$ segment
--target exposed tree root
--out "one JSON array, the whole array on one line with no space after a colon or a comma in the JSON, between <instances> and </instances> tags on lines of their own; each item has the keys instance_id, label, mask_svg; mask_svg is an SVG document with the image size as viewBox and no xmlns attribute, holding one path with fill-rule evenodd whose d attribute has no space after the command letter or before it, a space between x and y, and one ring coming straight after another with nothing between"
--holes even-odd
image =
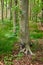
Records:
<instances>
[{"instance_id":1,"label":"exposed tree root","mask_svg":"<svg viewBox=\"0 0 43 65\"><path fill-rule=\"evenodd\" d=\"M30 54L31 55L35 55L31 50L29 46L30 45L25 45L21 44L20 48L20 52L22 52L27 55Z\"/></svg>"}]
</instances>

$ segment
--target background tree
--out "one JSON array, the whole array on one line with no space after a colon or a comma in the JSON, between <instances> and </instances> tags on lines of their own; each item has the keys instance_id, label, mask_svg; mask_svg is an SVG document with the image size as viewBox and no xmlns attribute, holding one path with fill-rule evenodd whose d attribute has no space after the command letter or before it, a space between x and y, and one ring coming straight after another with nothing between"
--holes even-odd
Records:
<instances>
[{"instance_id":1,"label":"background tree","mask_svg":"<svg viewBox=\"0 0 43 65\"><path fill-rule=\"evenodd\" d=\"M1 5L2 11L1 15L2 19L3 22L3 17L4 5L4 0L1 0Z\"/></svg>"},{"instance_id":2,"label":"background tree","mask_svg":"<svg viewBox=\"0 0 43 65\"><path fill-rule=\"evenodd\" d=\"M41 0L42 6L42 13L41 24L43 27L43 0Z\"/></svg>"}]
</instances>

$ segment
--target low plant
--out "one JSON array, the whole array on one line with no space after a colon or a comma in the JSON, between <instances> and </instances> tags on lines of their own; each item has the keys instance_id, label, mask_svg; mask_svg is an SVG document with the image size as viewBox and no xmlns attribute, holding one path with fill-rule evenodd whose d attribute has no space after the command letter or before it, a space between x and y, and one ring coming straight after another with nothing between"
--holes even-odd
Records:
<instances>
[{"instance_id":1,"label":"low plant","mask_svg":"<svg viewBox=\"0 0 43 65\"><path fill-rule=\"evenodd\" d=\"M13 56L12 55L10 56L5 56L4 59L4 64L7 65L12 65L13 63Z\"/></svg>"}]
</instances>

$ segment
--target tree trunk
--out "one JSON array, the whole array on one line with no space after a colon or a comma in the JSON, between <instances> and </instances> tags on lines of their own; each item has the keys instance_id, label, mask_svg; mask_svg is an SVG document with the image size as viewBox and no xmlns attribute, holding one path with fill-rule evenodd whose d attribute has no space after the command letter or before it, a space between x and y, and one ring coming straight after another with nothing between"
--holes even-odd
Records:
<instances>
[{"instance_id":1,"label":"tree trunk","mask_svg":"<svg viewBox=\"0 0 43 65\"><path fill-rule=\"evenodd\" d=\"M29 6L28 8L29 4L29 0L21 0L21 9L23 12L21 22L21 39L24 44L25 42L26 51L26 55L28 50L32 56L33 54L29 46L30 41L29 32L29 21L28 14L28 10Z\"/></svg>"},{"instance_id":2,"label":"tree trunk","mask_svg":"<svg viewBox=\"0 0 43 65\"><path fill-rule=\"evenodd\" d=\"M10 0L10 20L12 20L12 1L14 0Z\"/></svg>"},{"instance_id":3,"label":"tree trunk","mask_svg":"<svg viewBox=\"0 0 43 65\"><path fill-rule=\"evenodd\" d=\"M2 16L2 23L3 21L3 17L4 5L4 0L1 0L1 5L2 11L1 15L2 13L1 18Z\"/></svg>"},{"instance_id":4,"label":"tree trunk","mask_svg":"<svg viewBox=\"0 0 43 65\"><path fill-rule=\"evenodd\" d=\"M15 14L14 12L15 18L15 31L17 37L19 34L18 35L19 31L19 9L18 0L15 0Z\"/></svg>"},{"instance_id":5,"label":"tree trunk","mask_svg":"<svg viewBox=\"0 0 43 65\"><path fill-rule=\"evenodd\" d=\"M6 19L7 17L7 0L6 1Z\"/></svg>"}]
</instances>

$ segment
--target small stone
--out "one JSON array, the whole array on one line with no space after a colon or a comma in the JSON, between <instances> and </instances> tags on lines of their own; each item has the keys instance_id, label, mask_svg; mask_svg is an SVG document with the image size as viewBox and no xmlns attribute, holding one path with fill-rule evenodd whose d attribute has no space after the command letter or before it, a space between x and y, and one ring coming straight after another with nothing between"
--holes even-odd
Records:
<instances>
[{"instance_id":1,"label":"small stone","mask_svg":"<svg viewBox=\"0 0 43 65\"><path fill-rule=\"evenodd\" d=\"M32 65L34 64L29 64Z\"/></svg>"},{"instance_id":2,"label":"small stone","mask_svg":"<svg viewBox=\"0 0 43 65\"><path fill-rule=\"evenodd\" d=\"M2 61L1 63L0 61L0 65L3 65Z\"/></svg>"}]
</instances>

